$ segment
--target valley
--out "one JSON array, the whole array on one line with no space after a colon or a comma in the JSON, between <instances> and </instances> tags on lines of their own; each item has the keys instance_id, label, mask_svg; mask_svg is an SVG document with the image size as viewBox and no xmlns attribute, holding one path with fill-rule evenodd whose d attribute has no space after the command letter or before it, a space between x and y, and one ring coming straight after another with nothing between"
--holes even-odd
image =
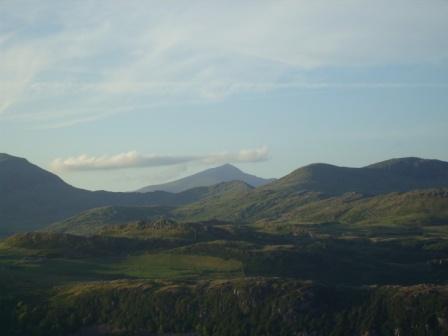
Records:
<instances>
[{"instance_id":1,"label":"valley","mask_svg":"<svg viewBox=\"0 0 448 336\"><path fill-rule=\"evenodd\" d=\"M58 220L32 226L35 231L25 232L22 227L0 241L1 329L8 335L345 335L349 329L351 335L443 335L448 333L448 169L445 162L419 160L411 158L379 164L360 170L342 170L344 183L328 187L326 174L322 175L321 168L307 167L266 185L255 188L241 181L230 181L168 195L173 202L152 204L154 193L140 194L151 200L143 204L141 198L131 204L101 204ZM365 178L388 179L391 190L375 182L366 182ZM29 195L28 184L22 184L22 194ZM370 183L375 183L378 189L370 189ZM6 222L10 231L13 222Z\"/></svg>"}]
</instances>

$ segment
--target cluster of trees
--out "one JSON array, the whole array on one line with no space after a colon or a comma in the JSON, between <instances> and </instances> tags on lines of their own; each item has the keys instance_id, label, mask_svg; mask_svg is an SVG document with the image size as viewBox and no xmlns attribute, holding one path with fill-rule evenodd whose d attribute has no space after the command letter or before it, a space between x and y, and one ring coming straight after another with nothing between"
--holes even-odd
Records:
<instances>
[{"instance_id":1,"label":"cluster of trees","mask_svg":"<svg viewBox=\"0 0 448 336\"><path fill-rule=\"evenodd\" d=\"M446 287L427 286L401 287L374 287L361 289L326 287L290 280L258 278L212 281L190 283L179 283L156 281L125 281L92 283L77 285L52 293L43 301L30 298L14 302L13 314L0 314L2 333L6 335L64 335L75 333L83 328L106 328L112 335L135 335L173 333L204 335L361 335L440 335L448 333L448 292ZM12 304L7 298L1 297L2 308Z\"/></svg>"}]
</instances>

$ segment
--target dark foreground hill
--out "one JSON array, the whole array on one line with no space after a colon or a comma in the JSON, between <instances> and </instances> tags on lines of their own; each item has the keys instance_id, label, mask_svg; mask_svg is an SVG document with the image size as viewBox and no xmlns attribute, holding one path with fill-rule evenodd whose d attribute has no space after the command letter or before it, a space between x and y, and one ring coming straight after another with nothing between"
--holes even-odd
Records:
<instances>
[{"instance_id":1,"label":"dark foreground hill","mask_svg":"<svg viewBox=\"0 0 448 336\"><path fill-rule=\"evenodd\" d=\"M448 291L446 286L415 286L403 287L391 286L356 288L336 288L291 280L256 278L202 281L197 283L186 282L126 280L107 282L91 282L59 288L39 304L26 298L18 306L14 314L1 314L1 328L10 335L16 334L45 336L62 335L166 335L213 336L298 335L333 336L362 335L446 335L448 331L446 308L448 301ZM0 308L7 313L12 303L6 301Z\"/></svg>"},{"instance_id":2,"label":"dark foreground hill","mask_svg":"<svg viewBox=\"0 0 448 336\"><path fill-rule=\"evenodd\" d=\"M36 233L18 234L0 243L0 333L7 335L35 335L39 336L74 335L165 335L169 334L192 335L317 335L445 335L448 331L448 290L446 284L448 273L448 244L446 239L436 238L408 237L368 239L352 237L337 238L251 233L223 234L223 223L203 223L179 224L172 221L156 221L136 225L132 224L109 227L99 236L77 236L55 233ZM198 230L201 234L193 237L189 230ZM170 233L165 237L158 235L164 231Z\"/></svg>"},{"instance_id":3,"label":"dark foreground hill","mask_svg":"<svg viewBox=\"0 0 448 336\"><path fill-rule=\"evenodd\" d=\"M164 191L176 193L198 187L210 186L231 181L240 181L254 187L258 187L274 181L274 179L266 179L245 173L233 165L228 164L209 169L175 181L163 184L149 186L139 189L138 192Z\"/></svg>"},{"instance_id":4,"label":"dark foreground hill","mask_svg":"<svg viewBox=\"0 0 448 336\"><path fill-rule=\"evenodd\" d=\"M161 191L148 193L133 193L98 191L90 191L76 188L66 183L57 176L32 164L25 159L5 154L0 154L0 235L22 231L38 229L53 222L64 219L75 214L88 209L105 206L177 206L193 202L231 188L237 188L233 182L221 186L196 188L176 194ZM243 183L243 188L247 187Z\"/></svg>"}]
</instances>

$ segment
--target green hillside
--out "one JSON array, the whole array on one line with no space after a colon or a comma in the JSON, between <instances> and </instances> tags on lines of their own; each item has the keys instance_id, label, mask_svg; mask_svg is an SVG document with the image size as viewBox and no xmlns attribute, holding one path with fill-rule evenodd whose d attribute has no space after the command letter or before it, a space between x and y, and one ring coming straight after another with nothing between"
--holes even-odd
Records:
<instances>
[{"instance_id":1,"label":"green hillside","mask_svg":"<svg viewBox=\"0 0 448 336\"><path fill-rule=\"evenodd\" d=\"M225 239L235 239L236 234L234 226L221 222L210 221L210 222L184 223L180 223L165 218L161 218L156 220L148 221L141 220L137 222L115 226L108 226L97 232L98 235L107 236L126 237L143 239L154 238L167 238L191 241L201 241Z\"/></svg>"},{"instance_id":2,"label":"green hillside","mask_svg":"<svg viewBox=\"0 0 448 336\"><path fill-rule=\"evenodd\" d=\"M125 237L93 236L81 236L57 233L37 232L29 232L31 233L16 234L6 239L1 245L6 249L19 249L19 251L27 251L32 255L55 258L79 258L92 257L119 256L131 254L140 253L147 251L154 251L181 246L180 242L169 239L148 239L144 240L130 239Z\"/></svg>"},{"instance_id":3,"label":"green hillside","mask_svg":"<svg viewBox=\"0 0 448 336\"><path fill-rule=\"evenodd\" d=\"M378 225L400 224L407 225L431 225L448 224L448 189L433 189L372 196L366 196L356 193L348 193L338 196L312 192L292 193L278 191L271 192L257 189L243 197L231 200L222 198L208 199L182 207L174 211L174 215L180 218L197 219L203 220L213 218L253 223L262 222L289 224L310 224L336 222L345 224Z\"/></svg>"},{"instance_id":4,"label":"green hillside","mask_svg":"<svg viewBox=\"0 0 448 336\"><path fill-rule=\"evenodd\" d=\"M86 235L95 233L102 228L109 225L126 224L139 221L144 221L162 217L173 217L173 207L163 207L149 206L145 207L131 206L109 206L107 207L95 208L83 212L59 222L53 224L44 228L46 231ZM196 200L202 198L212 201L218 199L232 199L241 195L244 195L254 188L242 182L236 181L232 181L209 187L203 187L194 189L178 194L178 198L186 202Z\"/></svg>"},{"instance_id":5,"label":"green hillside","mask_svg":"<svg viewBox=\"0 0 448 336\"><path fill-rule=\"evenodd\" d=\"M347 228L362 230L377 227L420 229L419 233L432 230L439 230L448 225L448 189L431 189L401 193L393 193L370 197L364 197L358 194L346 194L341 196L327 198L284 211L281 215L275 218L266 216L256 224L267 223L272 226L276 224L320 224L331 223L340 224Z\"/></svg>"},{"instance_id":6,"label":"green hillside","mask_svg":"<svg viewBox=\"0 0 448 336\"><path fill-rule=\"evenodd\" d=\"M358 212L365 210L363 215L354 210L352 222L359 216L359 221L369 221L369 215L372 221L393 221L393 217L400 216L403 221L405 208L412 209L409 219L413 221L420 219L427 222L438 218L444 222L446 214L443 208L446 200L429 192L429 195L410 194L406 196L398 196L397 192L404 193L423 188L448 188L448 163L442 161L407 158L387 161L363 168L347 168L321 164L316 164L301 168L274 182L241 195L226 195L226 197L204 198L200 201L188 204L175 210L174 215L183 219L207 220L212 218L253 223L260 220L270 221L305 222L340 221L343 212L360 205ZM378 207L373 214L363 208ZM393 209L396 204L403 210L399 214ZM364 198L362 202L353 202L359 198ZM383 198L384 194L392 194ZM418 203L422 206L414 208ZM342 221L348 220L348 215ZM303 207L309 204L309 208ZM373 216L379 216L376 220Z\"/></svg>"},{"instance_id":7,"label":"green hillside","mask_svg":"<svg viewBox=\"0 0 448 336\"><path fill-rule=\"evenodd\" d=\"M229 188L228 192L217 193L196 203L179 208L147 207L110 207L93 209L49 226L46 230L53 232L62 232L74 234L87 235L99 233L132 236L144 235L153 236L171 235L177 230L186 234L191 230L180 226L192 221L208 221L213 220L254 225L261 230L275 231L282 230L297 231L300 227L304 230L316 224L326 224L325 229L348 230L359 233L377 229L402 232L413 232L417 234L446 234L448 225L448 189L432 189L372 196L365 196L355 193L349 193L339 196L333 196L308 192L280 195L256 189L252 191ZM156 231L150 221L161 217L173 218L178 222L176 229ZM312 229L317 231L317 225ZM324 226L319 226L322 231Z\"/></svg>"},{"instance_id":8,"label":"green hillside","mask_svg":"<svg viewBox=\"0 0 448 336\"><path fill-rule=\"evenodd\" d=\"M162 216L169 214L172 208L166 207L136 207L114 206L110 206L108 207L96 208L88 210L58 223L55 223L45 228L46 231L55 232L60 232L85 235L93 234L105 226L110 225L122 224L134 221L145 220Z\"/></svg>"}]
</instances>

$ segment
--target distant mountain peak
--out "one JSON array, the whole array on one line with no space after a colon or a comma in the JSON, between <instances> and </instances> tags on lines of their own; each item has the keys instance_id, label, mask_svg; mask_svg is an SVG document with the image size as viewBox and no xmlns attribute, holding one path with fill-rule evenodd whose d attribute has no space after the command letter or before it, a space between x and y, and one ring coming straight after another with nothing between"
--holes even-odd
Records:
<instances>
[{"instance_id":1,"label":"distant mountain peak","mask_svg":"<svg viewBox=\"0 0 448 336\"><path fill-rule=\"evenodd\" d=\"M207 172L209 174L245 174L242 170L235 166L229 163L227 163L222 165L215 167L207 169L198 173L199 174ZM198 174L193 174L196 175Z\"/></svg>"},{"instance_id":2,"label":"distant mountain peak","mask_svg":"<svg viewBox=\"0 0 448 336\"><path fill-rule=\"evenodd\" d=\"M190 189L200 187L206 187L225 182L236 181L240 181L254 187L261 186L273 181L273 179L264 179L244 172L234 165L228 163L223 165L205 170L195 174L168 183L148 186L137 191L139 192L164 191L178 193Z\"/></svg>"},{"instance_id":3,"label":"distant mountain peak","mask_svg":"<svg viewBox=\"0 0 448 336\"><path fill-rule=\"evenodd\" d=\"M237 167L229 163L225 163L227 164L224 164L215 168L216 169L228 169L233 170L240 171L242 170Z\"/></svg>"},{"instance_id":4,"label":"distant mountain peak","mask_svg":"<svg viewBox=\"0 0 448 336\"><path fill-rule=\"evenodd\" d=\"M229 163L226 163L220 166L214 168L231 168L235 169L240 170L240 169L233 165Z\"/></svg>"}]
</instances>

